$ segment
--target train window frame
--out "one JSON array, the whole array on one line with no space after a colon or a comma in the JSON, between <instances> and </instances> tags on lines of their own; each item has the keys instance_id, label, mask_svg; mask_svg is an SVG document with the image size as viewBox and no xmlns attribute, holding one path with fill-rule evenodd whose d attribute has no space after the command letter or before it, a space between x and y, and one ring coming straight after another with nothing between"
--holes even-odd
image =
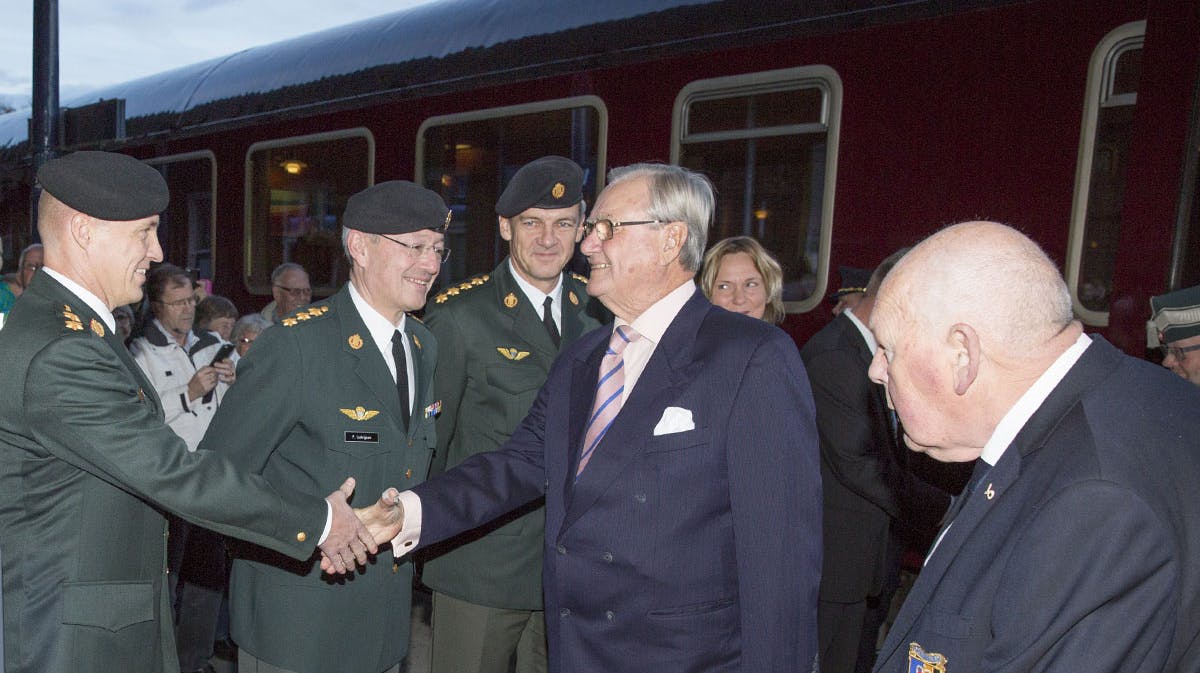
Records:
<instances>
[{"instance_id":1,"label":"train window frame","mask_svg":"<svg viewBox=\"0 0 1200 673\"><path fill-rule=\"evenodd\" d=\"M695 80L684 86L675 99L672 122L670 162L678 166L684 145L719 140L741 140L806 134L818 129L826 133L825 168L817 256L812 293L804 299L784 302L786 313L805 313L822 306L828 286L833 220L837 178L841 118L843 99L843 84L836 70L827 64L812 65ZM819 123L812 123L689 134L687 130L690 105L696 102L817 87L823 94Z\"/></svg>"},{"instance_id":2,"label":"train window frame","mask_svg":"<svg viewBox=\"0 0 1200 673\"><path fill-rule=\"evenodd\" d=\"M1087 326L1104 327L1109 325L1109 311L1098 311L1085 306L1080 297L1080 277L1083 267L1086 229L1100 111L1106 107L1136 105L1137 94L1112 94L1112 82L1119 57L1134 48L1142 48L1145 37L1146 21L1140 20L1121 25L1104 36L1093 51L1089 63L1082 118L1065 267L1065 279L1069 288L1075 315Z\"/></svg>"},{"instance_id":3,"label":"train window frame","mask_svg":"<svg viewBox=\"0 0 1200 673\"><path fill-rule=\"evenodd\" d=\"M208 160L210 168L209 205L209 238L208 242L209 265L209 280L216 279L219 259L217 241L217 205L218 165L215 153L207 149L145 159L144 163L157 169L159 166L190 161ZM189 260L186 266L191 266L193 261Z\"/></svg>"},{"instance_id":4,"label":"train window frame","mask_svg":"<svg viewBox=\"0 0 1200 673\"><path fill-rule=\"evenodd\" d=\"M596 116L597 131L596 144L596 172L594 179L597 197L604 187L607 171L607 152L609 125L608 108L602 98L593 94L581 95L486 108L429 117L422 121L416 132L414 158L414 183L421 185L426 185L425 165L427 153L426 136L428 130L435 127L458 125L497 119L581 108L591 108ZM438 283L442 283L447 279L439 276Z\"/></svg>"},{"instance_id":5,"label":"train window frame","mask_svg":"<svg viewBox=\"0 0 1200 673\"><path fill-rule=\"evenodd\" d=\"M366 169L367 183L362 189L375 185L376 143L374 135L369 128L360 126L351 128L264 140L253 143L247 149L244 156L243 177L244 177L243 252L242 283L250 294L259 296L272 294L269 282L264 284L252 284L251 279L252 265L254 256L252 228L254 187L252 157L257 152L285 147L355 138L365 139L367 146L367 164ZM328 290L330 295L339 288L322 287L321 291ZM314 286L314 301L318 290Z\"/></svg>"}]
</instances>

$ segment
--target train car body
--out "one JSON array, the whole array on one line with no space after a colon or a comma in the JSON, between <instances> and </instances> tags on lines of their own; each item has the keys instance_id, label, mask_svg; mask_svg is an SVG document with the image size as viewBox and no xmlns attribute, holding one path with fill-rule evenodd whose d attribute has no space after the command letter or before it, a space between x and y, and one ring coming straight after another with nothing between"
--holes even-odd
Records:
<instances>
[{"instance_id":1,"label":"train car body","mask_svg":"<svg viewBox=\"0 0 1200 673\"><path fill-rule=\"evenodd\" d=\"M964 2L627 0L599 4L542 0L444 0L108 88L64 105L76 109L67 151L81 148L122 150L161 168L173 192L162 240L169 261L197 269L245 312L269 302L269 272L280 261L297 261L309 268L317 294L330 292L346 278L337 236L346 197L376 181L408 178L440 191L455 212L441 284L448 287L492 267L504 253L492 207L503 181L524 162L550 152L575 158L588 172L587 198L594 201L608 168L641 161L672 162L706 171L718 189L719 214L709 238L753 234L778 256L786 271L787 329L800 343L827 322L838 265L870 268L891 252L951 222L982 217L1008 222L1031 234L1065 270L1081 320L1131 353L1144 354L1149 295L1200 282L1200 257L1187 237L1195 216L1200 5L1162 0ZM0 233L12 247L28 240L29 169L26 111L0 116Z\"/></svg>"}]
</instances>

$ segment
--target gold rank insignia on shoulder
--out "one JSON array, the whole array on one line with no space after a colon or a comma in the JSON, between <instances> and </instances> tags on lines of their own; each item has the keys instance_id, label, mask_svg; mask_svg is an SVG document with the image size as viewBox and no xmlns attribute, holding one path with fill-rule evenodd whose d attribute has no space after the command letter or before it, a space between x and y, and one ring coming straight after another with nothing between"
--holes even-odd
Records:
<instances>
[{"instance_id":1,"label":"gold rank insignia on shoulder","mask_svg":"<svg viewBox=\"0 0 1200 673\"><path fill-rule=\"evenodd\" d=\"M357 332L348 338L348 344L352 349L357 350L362 348L364 342L361 336Z\"/></svg>"},{"instance_id":2,"label":"gold rank insignia on shoulder","mask_svg":"<svg viewBox=\"0 0 1200 673\"><path fill-rule=\"evenodd\" d=\"M412 335L412 339L417 348L423 350L423 348L419 340L416 335Z\"/></svg>"},{"instance_id":3,"label":"gold rank insignia on shoulder","mask_svg":"<svg viewBox=\"0 0 1200 673\"><path fill-rule=\"evenodd\" d=\"M487 274L483 274L485 275L473 277L470 281L471 285L476 286L482 285L490 279L490 276Z\"/></svg>"},{"instance_id":4,"label":"gold rank insignia on shoulder","mask_svg":"<svg viewBox=\"0 0 1200 673\"><path fill-rule=\"evenodd\" d=\"M360 421L370 420L381 412L377 410L367 410L362 406L357 406L353 409L343 408L339 408L339 411L347 417L353 420Z\"/></svg>"},{"instance_id":5,"label":"gold rank insignia on shoulder","mask_svg":"<svg viewBox=\"0 0 1200 673\"><path fill-rule=\"evenodd\" d=\"M504 298L503 302L506 307L510 309L515 308L518 304L518 299L514 293L510 292Z\"/></svg>"},{"instance_id":6,"label":"gold rank insignia on shoulder","mask_svg":"<svg viewBox=\"0 0 1200 673\"><path fill-rule=\"evenodd\" d=\"M588 282L588 278L577 273L572 272L569 276L575 280L586 285Z\"/></svg>"},{"instance_id":7,"label":"gold rank insignia on shoulder","mask_svg":"<svg viewBox=\"0 0 1200 673\"><path fill-rule=\"evenodd\" d=\"M281 321L281 324L287 327L292 327L297 325L299 321L294 318L286 318Z\"/></svg>"},{"instance_id":8,"label":"gold rank insignia on shoulder","mask_svg":"<svg viewBox=\"0 0 1200 673\"><path fill-rule=\"evenodd\" d=\"M562 198L565 193L565 185L560 182L556 182L553 187L551 192L552 196L556 199Z\"/></svg>"},{"instance_id":9,"label":"gold rank insignia on shoulder","mask_svg":"<svg viewBox=\"0 0 1200 673\"><path fill-rule=\"evenodd\" d=\"M313 316L311 316L306 312L300 312L295 315L293 319L300 321L305 321L309 320Z\"/></svg>"},{"instance_id":10,"label":"gold rank insignia on shoulder","mask_svg":"<svg viewBox=\"0 0 1200 673\"><path fill-rule=\"evenodd\" d=\"M98 321L96 319L92 319L89 326L92 332L98 336L103 338L105 335L105 329L103 325Z\"/></svg>"},{"instance_id":11,"label":"gold rank insignia on shoulder","mask_svg":"<svg viewBox=\"0 0 1200 673\"><path fill-rule=\"evenodd\" d=\"M497 347L497 351L508 360L519 361L531 354L527 351L520 351L516 348Z\"/></svg>"},{"instance_id":12,"label":"gold rank insignia on shoulder","mask_svg":"<svg viewBox=\"0 0 1200 673\"><path fill-rule=\"evenodd\" d=\"M938 653L926 653L920 645L915 642L911 642L909 646L909 665L907 670L911 673L946 673L947 658L943 655Z\"/></svg>"},{"instance_id":13,"label":"gold rank insignia on shoulder","mask_svg":"<svg viewBox=\"0 0 1200 673\"><path fill-rule=\"evenodd\" d=\"M572 305L579 306L579 299L573 291L568 291L568 299Z\"/></svg>"},{"instance_id":14,"label":"gold rank insignia on shoulder","mask_svg":"<svg viewBox=\"0 0 1200 673\"><path fill-rule=\"evenodd\" d=\"M74 321L68 319L64 323L65 327L77 331L83 331L83 326L80 322Z\"/></svg>"},{"instance_id":15,"label":"gold rank insignia on shoulder","mask_svg":"<svg viewBox=\"0 0 1200 673\"><path fill-rule=\"evenodd\" d=\"M83 327L81 320L78 315L74 313L70 306L64 305L64 309L62 313L65 327L75 331L82 331Z\"/></svg>"},{"instance_id":16,"label":"gold rank insignia on shoulder","mask_svg":"<svg viewBox=\"0 0 1200 673\"><path fill-rule=\"evenodd\" d=\"M326 312L327 308L325 307L312 307L307 310L307 314L314 317L322 315Z\"/></svg>"}]
</instances>

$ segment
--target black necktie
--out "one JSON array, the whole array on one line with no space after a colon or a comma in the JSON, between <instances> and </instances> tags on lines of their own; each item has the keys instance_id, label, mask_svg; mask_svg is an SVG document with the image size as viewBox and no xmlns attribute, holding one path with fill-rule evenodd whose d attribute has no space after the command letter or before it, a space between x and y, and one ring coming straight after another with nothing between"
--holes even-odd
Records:
<instances>
[{"instance_id":1,"label":"black necktie","mask_svg":"<svg viewBox=\"0 0 1200 673\"><path fill-rule=\"evenodd\" d=\"M404 333L400 330L395 330L392 340L392 352L396 367L396 386L402 412L402 418L406 432L409 426L410 410L407 376L407 366L404 345Z\"/></svg>"},{"instance_id":2,"label":"black necktie","mask_svg":"<svg viewBox=\"0 0 1200 673\"><path fill-rule=\"evenodd\" d=\"M543 305L544 310L543 315L543 323L552 341L557 348L560 345L561 337L553 317L552 310L553 297L547 296Z\"/></svg>"}]
</instances>

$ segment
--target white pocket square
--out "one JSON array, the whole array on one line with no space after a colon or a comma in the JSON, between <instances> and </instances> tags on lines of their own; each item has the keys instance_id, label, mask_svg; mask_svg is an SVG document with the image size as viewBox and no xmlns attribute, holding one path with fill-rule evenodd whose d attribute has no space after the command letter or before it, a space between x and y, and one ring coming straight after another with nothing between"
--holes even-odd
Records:
<instances>
[{"instance_id":1,"label":"white pocket square","mask_svg":"<svg viewBox=\"0 0 1200 673\"><path fill-rule=\"evenodd\" d=\"M678 433L695 429L692 413L690 410L678 407L667 407L658 423L654 428L653 435L657 436Z\"/></svg>"}]
</instances>

